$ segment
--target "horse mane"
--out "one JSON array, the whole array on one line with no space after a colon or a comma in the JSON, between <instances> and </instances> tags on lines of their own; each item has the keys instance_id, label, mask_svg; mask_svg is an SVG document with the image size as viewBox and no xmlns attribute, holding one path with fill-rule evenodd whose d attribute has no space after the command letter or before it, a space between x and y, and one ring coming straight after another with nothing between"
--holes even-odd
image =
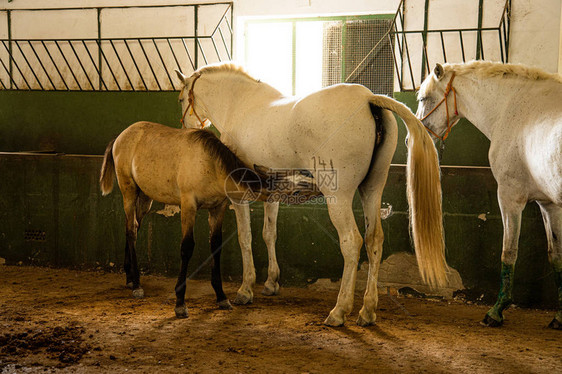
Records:
<instances>
[{"instance_id":1,"label":"horse mane","mask_svg":"<svg viewBox=\"0 0 562 374\"><path fill-rule=\"evenodd\" d=\"M260 82L259 80L253 77L241 66L234 63L226 62L224 63L220 63L208 65L201 68L196 71L201 74L206 73L211 73L224 72L236 74L241 75L255 82Z\"/></svg>"},{"instance_id":2,"label":"horse mane","mask_svg":"<svg viewBox=\"0 0 562 374\"><path fill-rule=\"evenodd\" d=\"M248 166L233 152L214 134L210 131L201 129L194 129L190 134L190 140L201 145L213 161L217 161L223 172L231 177L237 182L247 184L249 188L256 187L261 187L260 183L256 184L257 180L251 180L252 176L257 175L262 183L265 183L268 177L253 169ZM251 170L255 173L247 173L246 170Z\"/></svg>"},{"instance_id":3,"label":"horse mane","mask_svg":"<svg viewBox=\"0 0 562 374\"><path fill-rule=\"evenodd\" d=\"M562 83L562 76L545 72L545 71L535 67L526 66L521 64L506 64L497 62L472 60L474 61L459 64L447 63L443 65L445 73L454 71L457 76L473 73L482 78L504 77L516 77L530 80L541 81L552 81L558 83Z\"/></svg>"}]
</instances>

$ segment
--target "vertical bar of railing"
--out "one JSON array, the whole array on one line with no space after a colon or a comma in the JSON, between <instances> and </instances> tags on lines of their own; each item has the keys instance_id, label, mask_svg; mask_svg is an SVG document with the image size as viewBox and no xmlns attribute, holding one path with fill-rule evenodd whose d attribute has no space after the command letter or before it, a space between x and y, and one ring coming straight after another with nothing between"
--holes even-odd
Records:
<instances>
[{"instance_id":1,"label":"vertical bar of railing","mask_svg":"<svg viewBox=\"0 0 562 374\"><path fill-rule=\"evenodd\" d=\"M198 46L197 48L198 42L198 17L199 5L195 5L194 12L194 37L195 42L194 61L195 65L194 70L198 69L199 65Z\"/></svg>"},{"instance_id":2,"label":"vertical bar of railing","mask_svg":"<svg viewBox=\"0 0 562 374\"><path fill-rule=\"evenodd\" d=\"M75 49L72 43L72 41L69 41L69 44L80 66L86 78L92 89L93 90L95 90L93 83L92 83L88 74L82 63L82 62Z\"/></svg>"},{"instance_id":3,"label":"vertical bar of railing","mask_svg":"<svg viewBox=\"0 0 562 374\"><path fill-rule=\"evenodd\" d=\"M199 37L196 41L196 51L198 46L201 50L201 55L203 58L205 65L209 64L208 63L208 61L204 52L204 50L201 44L200 45Z\"/></svg>"},{"instance_id":4,"label":"vertical bar of railing","mask_svg":"<svg viewBox=\"0 0 562 374\"><path fill-rule=\"evenodd\" d=\"M114 44L113 39L109 39L110 45L111 45L113 50L122 69L129 83L132 90L135 91L135 88L127 72L127 69L126 69Z\"/></svg>"},{"instance_id":5,"label":"vertical bar of railing","mask_svg":"<svg viewBox=\"0 0 562 374\"><path fill-rule=\"evenodd\" d=\"M98 52L98 63L99 69L96 70L98 70L99 78L99 86L101 91L102 81L103 85L107 88L105 89L108 90L108 86L105 83L103 79L103 63L102 59L101 42L101 13L102 9L100 8L96 8L97 12L97 30Z\"/></svg>"},{"instance_id":6,"label":"vertical bar of railing","mask_svg":"<svg viewBox=\"0 0 562 374\"><path fill-rule=\"evenodd\" d=\"M423 55L425 58L425 66L426 68L424 69L423 78L421 79L422 83L424 79L425 80L426 73L429 73L430 69L428 56L427 47L427 43L424 43L423 46Z\"/></svg>"},{"instance_id":7,"label":"vertical bar of railing","mask_svg":"<svg viewBox=\"0 0 562 374\"><path fill-rule=\"evenodd\" d=\"M484 60L483 53L483 49L482 52L482 56L481 56L482 42L482 35L481 30L482 26L483 8L483 0L479 0L478 12L477 29L478 27L477 34L476 56L476 60L482 59L480 57Z\"/></svg>"},{"instance_id":8,"label":"vertical bar of railing","mask_svg":"<svg viewBox=\"0 0 562 374\"><path fill-rule=\"evenodd\" d=\"M164 61L164 60L159 50L154 38L152 38L152 41L155 48L159 57L165 72L167 76L172 87L172 90L175 90L175 87Z\"/></svg>"},{"instance_id":9,"label":"vertical bar of railing","mask_svg":"<svg viewBox=\"0 0 562 374\"><path fill-rule=\"evenodd\" d=\"M183 38L181 38L183 45L193 70L196 70L195 65L188 48L185 42L185 39Z\"/></svg>"},{"instance_id":10,"label":"vertical bar of railing","mask_svg":"<svg viewBox=\"0 0 562 374\"><path fill-rule=\"evenodd\" d=\"M481 39L480 46L481 52L480 50L481 59L484 60L485 60L484 52L483 43L483 39ZM480 33L481 33L480 29L479 32Z\"/></svg>"},{"instance_id":11,"label":"vertical bar of railing","mask_svg":"<svg viewBox=\"0 0 562 374\"><path fill-rule=\"evenodd\" d=\"M459 35L460 39L461 49L462 54L463 62L466 62L464 47L463 37L462 34L462 30L459 30Z\"/></svg>"},{"instance_id":12,"label":"vertical bar of railing","mask_svg":"<svg viewBox=\"0 0 562 374\"><path fill-rule=\"evenodd\" d=\"M130 49L127 39L124 39L125 44L132 61L133 61L133 63L146 90L148 91L148 87L138 66L136 60L133 55L131 50Z\"/></svg>"},{"instance_id":13,"label":"vertical bar of railing","mask_svg":"<svg viewBox=\"0 0 562 374\"><path fill-rule=\"evenodd\" d=\"M27 58L20 45L18 40L17 40L13 42L15 43L23 58L30 70L33 76L37 82L41 90L44 90L43 86L41 82L35 72L33 68ZM32 89L31 86L30 89Z\"/></svg>"},{"instance_id":14,"label":"vertical bar of railing","mask_svg":"<svg viewBox=\"0 0 562 374\"><path fill-rule=\"evenodd\" d=\"M66 81L60 71L58 67L58 64L56 64L49 50L44 41L45 40L41 40L41 43L46 52L49 57L50 60L58 74L66 89L66 90L70 90L69 86L67 85ZM59 89L55 87L55 91Z\"/></svg>"},{"instance_id":15,"label":"vertical bar of railing","mask_svg":"<svg viewBox=\"0 0 562 374\"><path fill-rule=\"evenodd\" d=\"M97 40L99 50L101 53L101 55L107 66L110 72L119 91L121 91L121 88L118 81L108 60L107 57L103 51L102 46L102 42L101 40ZM100 65L100 69L101 71L101 67Z\"/></svg>"},{"instance_id":16,"label":"vertical bar of railing","mask_svg":"<svg viewBox=\"0 0 562 374\"><path fill-rule=\"evenodd\" d=\"M154 70L141 41L141 39L137 39L137 41L138 41L142 51L148 64L153 76L160 91L162 90L159 82Z\"/></svg>"},{"instance_id":17,"label":"vertical bar of railing","mask_svg":"<svg viewBox=\"0 0 562 374\"><path fill-rule=\"evenodd\" d=\"M12 51L12 36L11 15L11 10L7 10L7 16L8 38L9 47L8 51L9 57L8 63L9 65L9 69L8 73L10 77L10 89L12 89L12 81L16 88L17 89L19 89L15 83L15 81L13 78L13 72Z\"/></svg>"},{"instance_id":18,"label":"vertical bar of railing","mask_svg":"<svg viewBox=\"0 0 562 374\"><path fill-rule=\"evenodd\" d=\"M102 86L103 85L104 86L107 91L108 89L108 88L103 79L101 75L101 71L97 67L92 55L89 50L86 43L85 44L85 40L82 40L82 43L89 57L92 64L98 75L100 83L99 84L99 89L101 92Z\"/></svg>"},{"instance_id":19,"label":"vertical bar of railing","mask_svg":"<svg viewBox=\"0 0 562 374\"><path fill-rule=\"evenodd\" d=\"M54 91L56 89L55 84L54 84L43 63L32 44L30 40L27 41L29 46L33 52L36 58L45 74L49 81Z\"/></svg>"},{"instance_id":20,"label":"vertical bar of railing","mask_svg":"<svg viewBox=\"0 0 562 374\"><path fill-rule=\"evenodd\" d=\"M443 33L444 32L440 31L440 35L442 50L443 57L445 64L447 61L447 60L444 41L443 34Z\"/></svg>"},{"instance_id":21,"label":"vertical bar of railing","mask_svg":"<svg viewBox=\"0 0 562 374\"><path fill-rule=\"evenodd\" d=\"M10 52L10 58L13 64L16 68L20 74L28 89L31 89L31 87L27 81L19 66L13 57L12 53L11 55L11 50L7 47L4 41L2 41L2 43L9 54ZM11 42L10 45L11 47ZM15 78L14 81L15 83Z\"/></svg>"},{"instance_id":22,"label":"vertical bar of railing","mask_svg":"<svg viewBox=\"0 0 562 374\"><path fill-rule=\"evenodd\" d=\"M498 27L499 44L500 48L500 54L502 63L505 63L504 55L503 44L502 38L501 25L499 29Z\"/></svg>"},{"instance_id":23,"label":"vertical bar of railing","mask_svg":"<svg viewBox=\"0 0 562 374\"><path fill-rule=\"evenodd\" d=\"M80 91L82 91L82 88L71 67L69 63L57 40L54 40L55 44L57 47L70 72L78 86Z\"/></svg>"}]
</instances>

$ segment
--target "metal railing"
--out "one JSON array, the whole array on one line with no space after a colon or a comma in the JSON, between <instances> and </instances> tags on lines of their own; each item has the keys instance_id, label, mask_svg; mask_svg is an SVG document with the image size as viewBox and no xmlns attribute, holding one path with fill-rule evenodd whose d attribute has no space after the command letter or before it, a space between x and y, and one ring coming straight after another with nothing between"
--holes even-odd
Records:
<instances>
[{"instance_id":1,"label":"metal railing","mask_svg":"<svg viewBox=\"0 0 562 374\"><path fill-rule=\"evenodd\" d=\"M511 0L506 0L498 27L481 27L481 6L479 17L479 27L475 28L453 29L443 29L405 30L405 0L402 0L400 4L388 33L392 45L396 78L400 91L415 91L429 73L432 66L429 62L465 62L472 59L485 59L487 55L492 60L501 61L505 63L509 61L509 40L510 32ZM413 67L421 65L420 72L415 71ZM467 38L476 43L468 43ZM394 35L394 42L391 40Z\"/></svg>"},{"instance_id":2,"label":"metal railing","mask_svg":"<svg viewBox=\"0 0 562 374\"><path fill-rule=\"evenodd\" d=\"M15 39L11 37L11 25L8 20L8 39L0 39L0 88L4 90L107 91L173 91L179 88L172 75L174 68L189 74L189 69L194 70L202 65L231 59L233 47L233 2L192 5L180 5L193 8L193 31L187 35L167 37L94 38L80 39ZM199 34L198 25L201 22L199 8L222 6L224 11L211 32L205 35ZM80 8L84 9L97 9L98 19L98 36L101 35L101 14L105 8ZM148 6L132 8L155 8L164 6ZM11 10L6 10L9 19ZM126 7L109 7L113 9Z\"/></svg>"}]
</instances>

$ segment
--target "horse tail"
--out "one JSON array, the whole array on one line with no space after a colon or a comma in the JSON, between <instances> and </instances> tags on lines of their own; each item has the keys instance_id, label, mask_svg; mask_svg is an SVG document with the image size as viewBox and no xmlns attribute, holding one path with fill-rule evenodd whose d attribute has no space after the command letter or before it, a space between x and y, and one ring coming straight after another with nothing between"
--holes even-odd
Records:
<instances>
[{"instance_id":1,"label":"horse tail","mask_svg":"<svg viewBox=\"0 0 562 374\"><path fill-rule=\"evenodd\" d=\"M108 195L113 189L115 174L115 168L113 154L113 146L116 139L113 139L106 148L100 176L100 185L102 192L102 196Z\"/></svg>"},{"instance_id":2,"label":"horse tail","mask_svg":"<svg viewBox=\"0 0 562 374\"><path fill-rule=\"evenodd\" d=\"M386 96L374 95L370 100L371 104L391 111L401 117L407 128L409 135L408 143L407 176L407 195L409 206L410 226L419 269L423 280L432 286L441 287L447 285L447 271L448 267L446 262L442 214L442 202L439 164L436 150L430 137L422 123L411 111L407 106Z\"/></svg>"}]
</instances>

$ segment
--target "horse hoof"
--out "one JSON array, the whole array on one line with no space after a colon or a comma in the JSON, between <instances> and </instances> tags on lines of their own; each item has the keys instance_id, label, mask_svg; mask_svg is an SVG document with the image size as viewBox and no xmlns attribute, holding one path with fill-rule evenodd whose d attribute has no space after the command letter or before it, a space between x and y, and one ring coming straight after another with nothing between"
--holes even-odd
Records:
<instances>
[{"instance_id":1,"label":"horse hoof","mask_svg":"<svg viewBox=\"0 0 562 374\"><path fill-rule=\"evenodd\" d=\"M126 288L128 288L132 290L133 288L133 282L131 281L132 282L127 282L126 284Z\"/></svg>"},{"instance_id":2,"label":"horse hoof","mask_svg":"<svg viewBox=\"0 0 562 374\"><path fill-rule=\"evenodd\" d=\"M264 288L261 293L261 294L265 296L274 296L278 294L279 292L279 285L278 283L274 283L276 284L272 287L266 284L265 286L264 284Z\"/></svg>"},{"instance_id":3,"label":"horse hoof","mask_svg":"<svg viewBox=\"0 0 562 374\"><path fill-rule=\"evenodd\" d=\"M178 306L180 307L175 307L175 314L177 318L188 318L188 310L186 306Z\"/></svg>"},{"instance_id":4,"label":"horse hoof","mask_svg":"<svg viewBox=\"0 0 562 374\"><path fill-rule=\"evenodd\" d=\"M220 310L232 310L233 308L233 307L228 299L226 299L219 302L217 302L217 304Z\"/></svg>"},{"instance_id":5,"label":"horse hoof","mask_svg":"<svg viewBox=\"0 0 562 374\"><path fill-rule=\"evenodd\" d=\"M236 305L244 305L251 304L253 301L251 296L244 295L240 294L237 294L237 295L233 302Z\"/></svg>"},{"instance_id":6,"label":"horse hoof","mask_svg":"<svg viewBox=\"0 0 562 374\"><path fill-rule=\"evenodd\" d=\"M137 299L140 299L144 297L144 290L141 288L136 288L138 289L134 289L132 292L133 297Z\"/></svg>"},{"instance_id":7,"label":"horse hoof","mask_svg":"<svg viewBox=\"0 0 562 374\"><path fill-rule=\"evenodd\" d=\"M483 326L490 327L500 327L503 323L503 321L498 321L494 319L487 314L486 315L482 321L479 323Z\"/></svg>"},{"instance_id":8,"label":"horse hoof","mask_svg":"<svg viewBox=\"0 0 562 374\"><path fill-rule=\"evenodd\" d=\"M358 326L365 327L370 326L375 324L376 317L376 313L372 313L372 316L368 317L364 317L362 312L360 312L358 318L356 322Z\"/></svg>"},{"instance_id":9,"label":"horse hoof","mask_svg":"<svg viewBox=\"0 0 562 374\"><path fill-rule=\"evenodd\" d=\"M562 330L562 322L558 321L555 317L550 323L548 326L549 328L557 330Z\"/></svg>"},{"instance_id":10,"label":"horse hoof","mask_svg":"<svg viewBox=\"0 0 562 374\"><path fill-rule=\"evenodd\" d=\"M324 322L325 325L333 327L340 327L344 325L345 321L343 318L341 319L334 317L332 313L330 313L330 314L326 319Z\"/></svg>"}]
</instances>

